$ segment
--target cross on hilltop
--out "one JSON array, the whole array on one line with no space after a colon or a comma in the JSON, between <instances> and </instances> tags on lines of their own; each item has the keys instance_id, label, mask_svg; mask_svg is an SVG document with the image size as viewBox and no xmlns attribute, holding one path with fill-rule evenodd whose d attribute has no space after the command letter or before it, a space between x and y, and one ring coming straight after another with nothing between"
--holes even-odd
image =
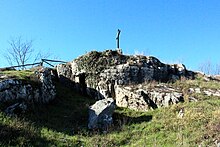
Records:
<instances>
[{"instance_id":1,"label":"cross on hilltop","mask_svg":"<svg viewBox=\"0 0 220 147\"><path fill-rule=\"evenodd\" d=\"M119 46L119 37L121 30L119 28L118 30L116 38L116 43L117 41L116 45L117 43L117 49L121 48Z\"/></svg>"},{"instance_id":2,"label":"cross on hilltop","mask_svg":"<svg viewBox=\"0 0 220 147\"><path fill-rule=\"evenodd\" d=\"M119 38L121 31L119 28L117 33L116 40L116 46L117 44L116 48L118 53L121 54L122 54L122 49L120 49L119 42Z\"/></svg>"}]
</instances>

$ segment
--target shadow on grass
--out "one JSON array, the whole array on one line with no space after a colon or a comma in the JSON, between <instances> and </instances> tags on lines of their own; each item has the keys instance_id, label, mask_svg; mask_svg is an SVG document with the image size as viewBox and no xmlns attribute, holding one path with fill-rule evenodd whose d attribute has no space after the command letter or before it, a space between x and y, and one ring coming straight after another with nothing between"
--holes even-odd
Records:
<instances>
[{"instance_id":1,"label":"shadow on grass","mask_svg":"<svg viewBox=\"0 0 220 147\"><path fill-rule=\"evenodd\" d=\"M88 107L93 104L97 101L87 96L82 96L81 94L77 94L74 90L66 85L64 87L61 83L57 82L56 85L57 91L57 95L56 99L49 103L45 105L33 105L31 109L26 113L19 116L32 123L39 129L44 128L50 129L54 131L63 133L69 135L73 135L80 134L85 136L95 134L92 132L88 131L87 127L88 121ZM118 126L112 128L112 131L120 131L122 125L126 125L136 123L147 122L151 120L152 116L129 117L124 114L120 114L116 112L113 116L114 124L113 126Z\"/></svg>"},{"instance_id":2,"label":"shadow on grass","mask_svg":"<svg viewBox=\"0 0 220 147\"><path fill-rule=\"evenodd\" d=\"M14 128L10 126L0 124L0 146L16 146L20 145L25 146L31 146L35 145L39 146L47 144L51 144L53 143L45 139L40 137L39 134L32 132L25 130L21 128Z\"/></svg>"},{"instance_id":3,"label":"shadow on grass","mask_svg":"<svg viewBox=\"0 0 220 147\"><path fill-rule=\"evenodd\" d=\"M94 103L96 101L92 99L82 95L78 94L71 89L64 86L59 83L56 84L57 90L57 98L48 104L40 105L36 106L35 104L32 109L23 116L24 118L29 120L34 123L37 127L41 128L45 127L52 130L70 135L80 130L85 129L87 128L88 116L88 107Z\"/></svg>"},{"instance_id":4,"label":"shadow on grass","mask_svg":"<svg viewBox=\"0 0 220 147\"><path fill-rule=\"evenodd\" d=\"M121 121L122 121L126 124L139 124L143 122L148 122L152 120L152 115L145 116L133 117L127 116L123 114L117 113L116 112L113 116L113 120L114 119L116 124Z\"/></svg>"},{"instance_id":5,"label":"shadow on grass","mask_svg":"<svg viewBox=\"0 0 220 147\"><path fill-rule=\"evenodd\" d=\"M150 122L152 119L153 118L152 115L146 115L133 117L125 115L126 114L118 113L117 112L113 114L114 126L114 130L117 131L121 131L121 130L125 124L126 125L139 124L145 122Z\"/></svg>"},{"instance_id":6,"label":"shadow on grass","mask_svg":"<svg viewBox=\"0 0 220 147\"><path fill-rule=\"evenodd\" d=\"M117 109L113 115L113 124L107 129L108 134L114 134L112 135L106 135L101 131L98 130L94 132L90 132L89 135L92 139L92 141L95 145L96 146L124 146L129 144L130 140L134 137L133 135L141 134L142 130L138 130L139 132L132 133L132 127L128 127L126 126L141 124L139 123L144 123L148 122L152 120L152 116L151 115L137 116L139 113L138 112L133 115L137 115L135 117L127 116L127 114L120 113L124 111L123 110L122 108L117 108ZM103 136L104 135L104 137L99 137L102 136ZM120 139L117 138L118 136Z\"/></svg>"}]
</instances>

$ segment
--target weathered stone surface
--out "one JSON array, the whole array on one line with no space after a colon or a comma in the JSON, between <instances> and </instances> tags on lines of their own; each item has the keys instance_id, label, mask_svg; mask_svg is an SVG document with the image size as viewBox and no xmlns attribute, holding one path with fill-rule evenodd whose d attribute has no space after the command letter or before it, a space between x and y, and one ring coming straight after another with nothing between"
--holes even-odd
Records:
<instances>
[{"instance_id":1,"label":"weathered stone surface","mask_svg":"<svg viewBox=\"0 0 220 147\"><path fill-rule=\"evenodd\" d=\"M177 87L171 87L161 84L152 88L148 87L148 83L152 83L174 81L181 79L193 79L196 73L205 80L214 80L218 81L218 77L208 76L200 73L189 71L186 68L183 64L165 64L161 62L156 58L151 56L143 56L139 55L131 56L124 55L115 51L107 50L103 52L99 52L93 51L85 55L79 57L73 61L66 64L57 65L57 70L61 81L71 82L71 87L80 92L88 95L96 99L115 98L117 106L130 108L135 110L146 111L147 110L179 103L184 101L184 96L182 90L177 89ZM193 87L188 89L187 93L190 95L185 97L187 101L197 101L197 98L192 95L193 93L204 94L210 96L220 96L220 91L213 89L202 89L198 87L197 88Z\"/></svg>"},{"instance_id":2,"label":"weathered stone surface","mask_svg":"<svg viewBox=\"0 0 220 147\"><path fill-rule=\"evenodd\" d=\"M155 104L153 103L152 102L143 90L140 90L136 92L133 92L128 89L124 88L117 87L116 90L115 95L116 93L116 105L120 107L126 107L135 110L147 111L148 110L155 107Z\"/></svg>"},{"instance_id":3,"label":"weathered stone surface","mask_svg":"<svg viewBox=\"0 0 220 147\"><path fill-rule=\"evenodd\" d=\"M189 97L189 102L197 102L198 100L194 97Z\"/></svg>"},{"instance_id":4,"label":"weathered stone surface","mask_svg":"<svg viewBox=\"0 0 220 147\"><path fill-rule=\"evenodd\" d=\"M60 78L60 80L66 80L62 78L65 78L63 77L61 76L64 75L65 75L66 78L72 80L73 80L72 76L73 76L72 72L72 68L70 64L59 64L55 67L57 68L57 73Z\"/></svg>"},{"instance_id":5,"label":"weathered stone surface","mask_svg":"<svg viewBox=\"0 0 220 147\"><path fill-rule=\"evenodd\" d=\"M23 102L21 103L16 103L12 105L7 108L6 107L5 113L9 115L11 115L23 113L27 110L27 105Z\"/></svg>"},{"instance_id":6,"label":"weathered stone surface","mask_svg":"<svg viewBox=\"0 0 220 147\"><path fill-rule=\"evenodd\" d=\"M151 91L144 89L137 91L127 90L123 88L127 86L141 84L154 81L163 81L161 82L174 81L180 79L181 77L190 78L194 78L194 73L186 70L186 67L182 64L165 64L161 62L156 58L151 56L130 56L119 54L117 51L107 50L103 52L98 52L94 51L87 54L83 56L79 57L70 63L58 65L57 68L58 74L61 80L64 79L72 82L72 87L79 92L84 93L96 99L111 98L111 97L115 99L118 106L127 107L132 109L145 111L149 109L157 107L166 106L180 102L182 98L182 94L178 91L173 90L166 92L168 88L164 88L163 91L159 91L159 88Z\"/></svg>"},{"instance_id":7,"label":"weathered stone surface","mask_svg":"<svg viewBox=\"0 0 220 147\"><path fill-rule=\"evenodd\" d=\"M189 88L189 92L191 93L195 93L202 94L209 96L215 96L220 97L220 90L218 89L204 89L203 87L203 89L196 87L198 88Z\"/></svg>"},{"instance_id":8,"label":"weathered stone surface","mask_svg":"<svg viewBox=\"0 0 220 147\"><path fill-rule=\"evenodd\" d=\"M185 109L181 108L177 116L178 118L182 119L184 116L184 110Z\"/></svg>"},{"instance_id":9,"label":"weathered stone surface","mask_svg":"<svg viewBox=\"0 0 220 147\"><path fill-rule=\"evenodd\" d=\"M88 128L91 129L103 129L101 130L106 131L108 127L108 126L112 124L112 115L114 111L115 107L115 103L113 99L112 98L108 98L106 99L98 100L96 103L89 107L89 119Z\"/></svg>"},{"instance_id":10,"label":"weathered stone surface","mask_svg":"<svg viewBox=\"0 0 220 147\"><path fill-rule=\"evenodd\" d=\"M1 81L0 84L0 91L3 91L10 88L10 86L19 85L20 83L20 81L11 79L6 79L8 80Z\"/></svg>"},{"instance_id":11,"label":"weathered stone surface","mask_svg":"<svg viewBox=\"0 0 220 147\"><path fill-rule=\"evenodd\" d=\"M195 88L194 92L195 90L195 93L201 93L201 89L199 88Z\"/></svg>"},{"instance_id":12,"label":"weathered stone surface","mask_svg":"<svg viewBox=\"0 0 220 147\"><path fill-rule=\"evenodd\" d=\"M34 87L29 83L21 81L23 80L13 79L6 79L2 81L0 81L0 102L6 102L16 100L21 100L31 102L46 103L55 98L56 94L56 90L54 85L52 81L51 74L51 70L47 69L43 69L35 73L38 74L35 76L39 78L39 81L38 86L34 86Z\"/></svg>"},{"instance_id":13,"label":"weathered stone surface","mask_svg":"<svg viewBox=\"0 0 220 147\"><path fill-rule=\"evenodd\" d=\"M68 79L75 83L80 83L82 82L86 84L86 87L92 88L103 91L103 95L107 95L104 93L110 93L108 97L112 97L111 92L105 89L113 84L121 85L136 84L155 80L158 81L170 81L180 79L180 77L193 78L193 74L186 70L186 67L182 64L175 64L171 65L162 63L156 58L151 56L147 57L148 56L128 56L120 54L117 51L107 50L103 52L98 52L94 51L87 54L78 58L71 62L66 64L61 64L57 66L57 70L58 74L61 79ZM84 73L85 75L84 79L77 73ZM79 80L81 77L81 81Z\"/></svg>"},{"instance_id":14,"label":"weathered stone surface","mask_svg":"<svg viewBox=\"0 0 220 147\"><path fill-rule=\"evenodd\" d=\"M136 110L141 111L147 111L150 109L154 109L159 107L168 106L172 104L176 104L184 101L182 93L171 88L166 87L166 86L161 85L155 88L151 89L150 89L143 87L133 87L134 88L128 87L118 86L116 89L116 102L117 106L121 107L125 107Z\"/></svg>"},{"instance_id":15,"label":"weathered stone surface","mask_svg":"<svg viewBox=\"0 0 220 147\"><path fill-rule=\"evenodd\" d=\"M41 84L42 82L41 87L41 89L40 87L42 101L43 103L47 103L51 100L55 98L56 94L55 84L54 86L51 75L51 70L45 69L43 69L40 73L40 77L39 75L40 79L39 77Z\"/></svg>"},{"instance_id":16,"label":"weathered stone surface","mask_svg":"<svg viewBox=\"0 0 220 147\"><path fill-rule=\"evenodd\" d=\"M216 146L216 147L220 147L220 141L219 140L215 140L215 142L214 142Z\"/></svg>"},{"instance_id":17,"label":"weathered stone surface","mask_svg":"<svg viewBox=\"0 0 220 147\"><path fill-rule=\"evenodd\" d=\"M32 87L28 84L23 84L22 81L21 81L14 79L8 79L6 80L5 80L1 82L0 83L0 101L4 102L16 99L23 99L27 100L31 97L32 91Z\"/></svg>"}]
</instances>

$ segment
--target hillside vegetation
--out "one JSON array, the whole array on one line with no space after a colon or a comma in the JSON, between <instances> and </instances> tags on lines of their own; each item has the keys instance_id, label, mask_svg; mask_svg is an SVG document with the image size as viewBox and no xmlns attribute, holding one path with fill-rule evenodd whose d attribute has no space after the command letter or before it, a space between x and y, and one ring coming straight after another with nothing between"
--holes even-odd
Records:
<instances>
[{"instance_id":1,"label":"hillside vegetation","mask_svg":"<svg viewBox=\"0 0 220 147\"><path fill-rule=\"evenodd\" d=\"M70 89L57 82L56 84L57 90L57 97L52 103L45 105L32 105L26 113L15 116L7 116L3 111L5 106L1 105L0 118L0 146L12 146L16 145L21 146L99 146L179 146L197 146L201 144L203 146L215 146L214 141L220 139L220 100L218 97L199 95L199 101L195 102L187 102L146 112L138 112L123 108L117 108L113 116L114 120L114 124L109 129L107 134L94 130L92 131L87 129L88 115L88 107L95 102L93 99L77 94ZM214 82L212 81L206 82L198 78L195 80L190 80L178 81L172 84L182 88L191 87L193 86L203 88L219 88L219 82ZM182 118L178 118L178 114L181 109L184 110L184 114ZM22 75L23 71L18 75Z\"/></svg>"},{"instance_id":2,"label":"hillside vegetation","mask_svg":"<svg viewBox=\"0 0 220 147\"><path fill-rule=\"evenodd\" d=\"M17 70L10 70L8 71L4 71L0 72L0 76L3 75L5 75L2 77L6 78L10 78L23 79L23 80L26 79L30 79L30 77L34 75L33 71L29 70L15 71Z\"/></svg>"}]
</instances>

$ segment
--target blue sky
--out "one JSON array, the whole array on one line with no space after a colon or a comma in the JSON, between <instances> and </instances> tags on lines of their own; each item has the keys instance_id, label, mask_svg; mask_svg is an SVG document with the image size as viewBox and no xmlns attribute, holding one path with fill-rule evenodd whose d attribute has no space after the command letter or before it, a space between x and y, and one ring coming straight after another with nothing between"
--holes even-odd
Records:
<instances>
[{"instance_id":1,"label":"blue sky","mask_svg":"<svg viewBox=\"0 0 220 147\"><path fill-rule=\"evenodd\" d=\"M116 45L115 36L118 28L121 29L120 46L125 54L133 54L136 52L143 53L146 55L152 55L158 58L163 62L170 63L184 63L186 67L193 70L197 70L200 64L209 61L214 64L220 64L219 52L220 48L220 0L0 0L0 52L1 56L0 61L0 67L7 66L8 64L2 55L9 46L8 41L12 37L22 36L24 40L34 40L33 46L36 51L40 51L50 52L61 60L70 61L81 55L93 50L102 51L106 49L115 49Z\"/></svg>"}]
</instances>

